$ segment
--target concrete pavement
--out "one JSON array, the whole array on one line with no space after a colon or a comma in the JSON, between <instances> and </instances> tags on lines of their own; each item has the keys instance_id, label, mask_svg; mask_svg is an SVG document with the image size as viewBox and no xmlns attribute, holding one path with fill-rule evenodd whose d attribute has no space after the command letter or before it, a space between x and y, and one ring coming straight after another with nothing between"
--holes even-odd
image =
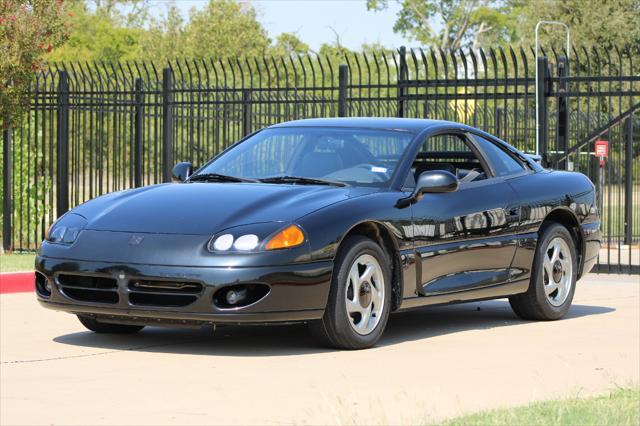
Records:
<instances>
[{"instance_id":1,"label":"concrete pavement","mask_svg":"<svg viewBox=\"0 0 640 426\"><path fill-rule=\"evenodd\" d=\"M569 317L557 322L527 322L516 319L505 300L417 310L393 315L378 348L357 352L335 351L319 348L301 325L283 326L227 327L210 330L148 328L136 336L102 336L87 332L73 316L40 308L32 294L5 294L0 297L0 424L9 424L321 424L367 424L428 422L488 408L518 405L549 398L592 394L640 382L640 283L639 276L589 275L580 282Z\"/></svg>"}]
</instances>

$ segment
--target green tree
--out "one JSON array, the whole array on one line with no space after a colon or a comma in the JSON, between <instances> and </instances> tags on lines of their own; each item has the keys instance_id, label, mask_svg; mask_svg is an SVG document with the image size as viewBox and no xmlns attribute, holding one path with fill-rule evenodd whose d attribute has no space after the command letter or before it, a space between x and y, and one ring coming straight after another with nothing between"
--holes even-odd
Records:
<instances>
[{"instance_id":1,"label":"green tree","mask_svg":"<svg viewBox=\"0 0 640 426\"><path fill-rule=\"evenodd\" d=\"M148 30L144 33L141 39L141 55L142 59L149 59L166 61L175 57L183 52L184 36L184 20L174 1L170 1L167 5L166 13L161 19L152 19Z\"/></svg>"},{"instance_id":2,"label":"green tree","mask_svg":"<svg viewBox=\"0 0 640 426\"><path fill-rule=\"evenodd\" d=\"M514 18L507 3L502 0L394 0L401 5L393 30L426 45L455 49L465 46L479 47L512 40L515 36ZM379 11L387 8L390 0L367 0L367 9Z\"/></svg>"},{"instance_id":3,"label":"green tree","mask_svg":"<svg viewBox=\"0 0 640 426\"><path fill-rule=\"evenodd\" d=\"M525 43L533 44L535 37L535 25L542 20L551 20L565 22L570 28L572 42L577 45L587 47L597 45L602 46L636 44L640 43L640 0L565 0L561 1L553 0L512 0L513 14L517 17L517 31L520 39ZM545 27L540 36L544 45L558 41L561 45L564 40L564 32L556 28Z\"/></svg>"},{"instance_id":4,"label":"green tree","mask_svg":"<svg viewBox=\"0 0 640 426\"><path fill-rule=\"evenodd\" d=\"M42 68L44 55L63 43L68 35L65 23L65 6L62 0L1 0L0 5L0 125L4 129L12 123L19 123L24 112L24 108L28 101L26 93L34 76Z\"/></svg>"},{"instance_id":5,"label":"green tree","mask_svg":"<svg viewBox=\"0 0 640 426\"><path fill-rule=\"evenodd\" d=\"M310 50L308 45L300 40L295 34L289 33L281 33L276 39L275 44L271 50L271 54L278 56L287 56L303 54L307 54Z\"/></svg>"},{"instance_id":6,"label":"green tree","mask_svg":"<svg viewBox=\"0 0 640 426\"><path fill-rule=\"evenodd\" d=\"M204 8L200 9L191 8L190 19L184 30L184 37L183 52L177 52L189 57L214 57L257 56L264 54L270 44L266 31L258 21L254 7L247 3L240 3L235 0L210 0Z\"/></svg>"},{"instance_id":7,"label":"green tree","mask_svg":"<svg viewBox=\"0 0 640 426\"><path fill-rule=\"evenodd\" d=\"M93 4L94 9L99 12L108 16L111 20L119 22L129 27L139 27L144 26L150 16L147 0L86 0L86 4ZM73 0L77 2L82 0Z\"/></svg>"},{"instance_id":8,"label":"green tree","mask_svg":"<svg viewBox=\"0 0 640 426\"><path fill-rule=\"evenodd\" d=\"M98 1L94 11L83 1L75 1L70 4L70 11L69 24L71 29L69 38L63 46L51 53L47 59L51 61L94 61L98 60L109 61L138 59L141 55L140 41L146 30L136 24L127 25L128 22L134 22L136 18L124 16L110 1L107 7Z\"/></svg>"},{"instance_id":9,"label":"green tree","mask_svg":"<svg viewBox=\"0 0 640 426\"><path fill-rule=\"evenodd\" d=\"M257 21L253 10L235 1L209 5L210 7L219 9L214 12L207 10L191 10L191 21L185 22L173 0L167 4L166 14L159 19L152 19L148 29L141 38L141 57L145 59L166 60L173 59L178 56L222 58L240 56L249 56L257 54L267 54L273 56L292 56L309 53L309 46L292 33L281 33L270 47L265 31ZM208 27L219 26L221 22L225 22L239 10L243 10L245 15L237 21L238 27L233 29L232 33L224 33L231 30L230 26L220 31L202 30ZM200 45L203 39L207 40L208 46ZM240 33L240 38L236 41L233 36ZM247 49L250 53L246 54Z\"/></svg>"}]
</instances>

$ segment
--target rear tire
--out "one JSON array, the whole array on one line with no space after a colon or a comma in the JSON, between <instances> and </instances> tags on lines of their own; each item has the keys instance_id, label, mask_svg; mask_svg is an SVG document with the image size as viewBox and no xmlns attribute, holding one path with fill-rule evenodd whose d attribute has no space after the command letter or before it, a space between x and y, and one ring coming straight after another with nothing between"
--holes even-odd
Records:
<instances>
[{"instance_id":1,"label":"rear tire","mask_svg":"<svg viewBox=\"0 0 640 426\"><path fill-rule=\"evenodd\" d=\"M93 318L87 317L88 316L77 315L80 322L88 329L96 333L121 334L130 334L138 332L144 328L144 326L131 325L121 324L112 324L99 322Z\"/></svg>"},{"instance_id":2,"label":"rear tire","mask_svg":"<svg viewBox=\"0 0 640 426\"><path fill-rule=\"evenodd\" d=\"M379 245L371 239L361 236L353 236L344 241L336 258L329 296L323 319L309 324L313 335L327 346L342 349L362 349L374 346L380 338L386 326L390 312L391 288L391 276L388 257Z\"/></svg>"},{"instance_id":3,"label":"rear tire","mask_svg":"<svg viewBox=\"0 0 640 426\"><path fill-rule=\"evenodd\" d=\"M542 231L535 253L530 284L527 292L508 298L514 313L525 320L558 320L565 316L571 305L574 294L577 275L577 256L573 238L565 227L554 222Z\"/></svg>"}]
</instances>

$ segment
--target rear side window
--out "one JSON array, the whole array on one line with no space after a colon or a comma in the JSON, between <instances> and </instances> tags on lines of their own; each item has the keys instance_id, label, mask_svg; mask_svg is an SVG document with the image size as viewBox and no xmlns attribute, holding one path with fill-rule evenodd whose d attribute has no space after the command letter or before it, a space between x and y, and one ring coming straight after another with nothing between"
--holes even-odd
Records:
<instances>
[{"instance_id":1,"label":"rear side window","mask_svg":"<svg viewBox=\"0 0 640 426\"><path fill-rule=\"evenodd\" d=\"M483 153L484 153L488 161L493 169L496 176L506 176L521 173L525 168L515 159L495 144L480 136L474 135L474 137Z\"/></svg>"}]
</instances>

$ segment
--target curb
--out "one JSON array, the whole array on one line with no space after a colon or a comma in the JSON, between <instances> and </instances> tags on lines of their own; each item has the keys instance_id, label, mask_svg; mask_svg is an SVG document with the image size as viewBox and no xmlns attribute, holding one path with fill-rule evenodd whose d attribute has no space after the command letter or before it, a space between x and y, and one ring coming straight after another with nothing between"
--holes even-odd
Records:
<instances>
[{"instance_id":1,"label":"curb","mask_svg":"<svg viewBox=\"0 0 640 426\"><path fill-rule=\"evenodd\" d=\"M34 271L28 272L4 273L0 273L0 294L26 292L34 292Z\"/></svg>"}]
</instances>

